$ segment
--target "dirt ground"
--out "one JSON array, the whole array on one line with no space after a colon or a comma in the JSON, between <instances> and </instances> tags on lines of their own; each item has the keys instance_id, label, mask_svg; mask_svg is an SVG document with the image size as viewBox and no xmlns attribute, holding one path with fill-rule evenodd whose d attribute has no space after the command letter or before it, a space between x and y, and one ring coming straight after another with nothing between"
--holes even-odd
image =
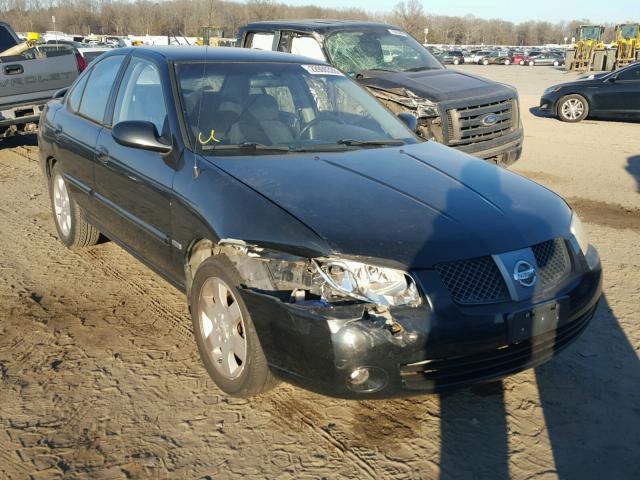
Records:
<instances>
[{"instance_id":1,"label":"dirt ground","mask_svg":"<svg viewBox=\"0 0 640 480\"><path fill-rule=\"evenodd\" d=\"M79 253L68 252L56 239L48 199L36 161L38 149L28 136L0 143L0 472L0 478L83 478L90 479L149 478L269 478L290 479L332 478L475 479L640 479L640 193L640 124L592 121L572 126L530 113L544 87L570 77L550 67L460 67L519 87L526 138L524 156L513 168L567 196L582 215L592 242L600 249L605 271L605 296L591 325L579 340L548 364L498 382L444 395L392 401L345 401L326 398L284 384L263 397L245 401L223 396L210 381L197 355L183 296L113 244L107 243Z\"/></svg>"}]
</instances>

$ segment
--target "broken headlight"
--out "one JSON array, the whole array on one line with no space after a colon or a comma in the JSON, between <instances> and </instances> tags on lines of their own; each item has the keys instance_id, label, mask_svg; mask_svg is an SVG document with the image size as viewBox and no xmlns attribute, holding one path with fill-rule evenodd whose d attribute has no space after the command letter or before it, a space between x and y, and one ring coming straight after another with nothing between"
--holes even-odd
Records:
<instances>
[{"instance_id":1,"label":"broken headlight","mask_svg":"<svg viewBox=\"0 0 640 480\"><path fill-rule=\"evenodd\" d=\"M343 259L327 258L293 262L284 260L272 259L267 262L272 280L278 289L293 291L292 298L298 298L298 293L307 292L329 303L351 299L384 306L415 305L420 304L420 296L414 281L407 273L400 270Z\"/></svg>"}]
</instances>

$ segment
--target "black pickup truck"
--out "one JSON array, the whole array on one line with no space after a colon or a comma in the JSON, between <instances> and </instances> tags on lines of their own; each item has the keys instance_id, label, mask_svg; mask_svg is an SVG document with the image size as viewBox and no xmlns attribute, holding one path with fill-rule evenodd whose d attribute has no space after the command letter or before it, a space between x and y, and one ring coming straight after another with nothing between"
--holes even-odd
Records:
<instances>
[{"instance_id":1,"label":"black pickup truck","mask_svg":"<svg viewBox=\"0 0 640 480\"><path fill-rule=\"evenodd\" d=\"M520 119L517 93L514 88L473 75L447 69L425 48L406 32L398 27L379 23L329 20L305 20L301 21L272 21L251 23L239 29L238 46L242 47L287 52L326 61L357 81L394 113L410 111L418 118L418 134L427 139L432 139L462 151L504 166L512 164L520 157L523 141L523 131Z\"/></svg>"},{"instance_id":2,"label":"black pickup truck","mask_svg":"<svg viewBox=\"0 0 640 480\"><path fill-rule=\"evenodd\" d=\"M0 22L0 139L14 134L34 131L38 122L42 108L58 89L70 86L80 72L84 62L72 48L62 48L21 43L19 38L7 23Z\"/></svg>"}]
</instances>

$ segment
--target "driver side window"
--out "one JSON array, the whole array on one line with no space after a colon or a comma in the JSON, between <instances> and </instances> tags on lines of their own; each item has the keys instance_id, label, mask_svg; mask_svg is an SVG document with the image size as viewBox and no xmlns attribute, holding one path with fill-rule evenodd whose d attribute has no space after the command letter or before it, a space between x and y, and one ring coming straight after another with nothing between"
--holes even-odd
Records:
<instances>
[{"instance_id":1,"label":"driver side window","mask_svg":"<svg viewBox=\"0 0 640 480\"><path fill-rule=\"evenodd\" d=\"M113 125L125 121L147 121L154 124L160 136L164 136L168 128L167 119L167 113L159 73L156 66L151 62L137 58L133 58L127 68L117 98L114 112Z\"/></svg>"}]
</instances>

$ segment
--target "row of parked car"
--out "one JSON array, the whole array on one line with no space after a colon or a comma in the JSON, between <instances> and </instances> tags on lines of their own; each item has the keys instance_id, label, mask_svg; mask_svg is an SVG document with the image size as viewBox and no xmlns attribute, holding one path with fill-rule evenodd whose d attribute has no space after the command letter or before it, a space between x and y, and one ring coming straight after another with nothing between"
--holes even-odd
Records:
<instances>
[{"instance_id":1,"label":"row of parked car","mask_svg":"<svg viewBox=\"0 0 640 480\"><path fill-rule=\"evenodd\" d=\"M430 49L435 56L444 64L476 64L489 65L493 64L508 65L525 65L532 66L547 65L560 66L565 64L565 52L560 50L538 51L492 50L471 50L467 51L459 50L451 50L443 51L434 49Z\"/></svg>"}]
</instances>

